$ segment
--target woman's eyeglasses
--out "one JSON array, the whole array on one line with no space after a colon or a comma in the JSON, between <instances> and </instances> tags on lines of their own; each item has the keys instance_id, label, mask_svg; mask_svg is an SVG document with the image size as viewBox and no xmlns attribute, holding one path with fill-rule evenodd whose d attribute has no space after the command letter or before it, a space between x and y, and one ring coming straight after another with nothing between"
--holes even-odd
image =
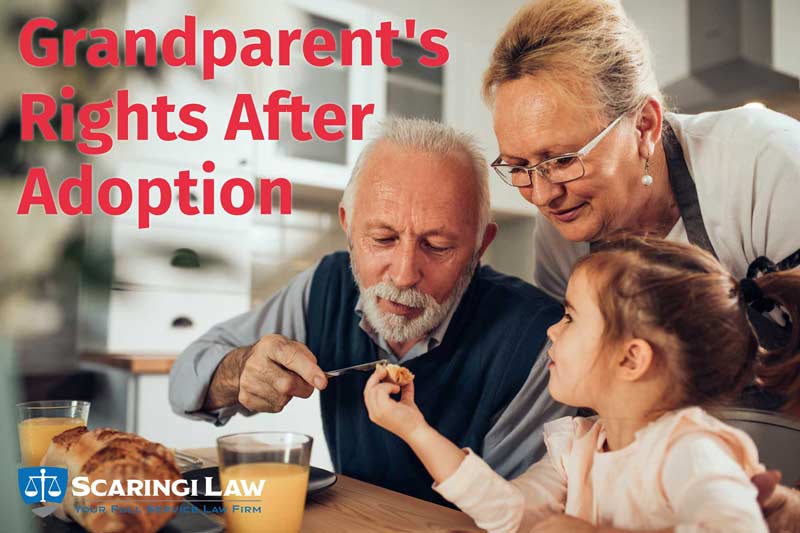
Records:
<instances>
[{"instance_id":1,"label":"woman's eyeglasses","mask_svg":"<svg viewBox=\"0 0 800 533\"><path fill-rule=\"evenodd\" d=\"M546 160L532 166L509 165L503 162L500 156L490 165L502 180L513 187L530 187L533 182L533 173L537 172L552 184L559 184L579 179L585 174L585 170L582 159L586 155L601 142L604 137L620 122L624 115L624 113L612 122L582 148L575 152L566 153Z\"/></svg>"}]
</instances>

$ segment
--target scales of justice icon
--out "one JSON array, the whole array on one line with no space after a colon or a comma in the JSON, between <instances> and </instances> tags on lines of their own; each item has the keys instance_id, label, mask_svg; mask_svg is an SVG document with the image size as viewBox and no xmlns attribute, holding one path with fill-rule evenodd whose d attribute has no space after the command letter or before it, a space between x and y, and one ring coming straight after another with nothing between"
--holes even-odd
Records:
<instances>
[{"instance_id":1,"label":"scales of justice icon","mask_svg":"<svg viewBox=\"0 0 800 533\"><path fill-rule=\"evenodd\" d=\"M57 475L46 475L46 469L41 467L39 476L28 476L28 482L23 490L26 497L31 498L38 496L40 497L40 503L46 503L45 495L55 499L61 496L62 490L57 481ZM38 488L34 481L40 481ZM48 480L47 488L45 491L45 485Z\"/></svg>"}]
</instances>

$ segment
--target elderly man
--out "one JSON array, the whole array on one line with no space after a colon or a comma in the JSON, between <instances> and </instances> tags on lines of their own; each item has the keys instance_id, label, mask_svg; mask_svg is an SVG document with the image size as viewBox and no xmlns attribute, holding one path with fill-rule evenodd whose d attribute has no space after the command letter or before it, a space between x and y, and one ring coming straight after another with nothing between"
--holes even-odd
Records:
<instances>
[{"instance_id":1,"label":"elderly man","mask_svg":"<svg viewBox=\"0 0 800 533\"><path fill-rule=\"evenodd\" d=\"M368 373L352 373L328 380L322 372L385 358L408 367L415 375L416 401L429 422L450 439L481 454L501 475L513 478L544 453L541 426L547 421L574 413L549 398L544 347L547 328L563 314L559 304L531 285L478 264L481 257L494 238L498 227L490 221L487 165L470 138L440 124L421 120L393 119L383 123L380 133L365 149L356 164L339 209L340 223L348 238L349 252L330 254L258 308L214 327L184 351L170 374L170 401L176 413L207 419L223 425L235 412L278 412L294 397L306 398L319 388L324 431L337 472L432 501L444 502L431 488L432 480L410 449L399 439L370 422L362 397Z\"/></svg>"}]
</instances>

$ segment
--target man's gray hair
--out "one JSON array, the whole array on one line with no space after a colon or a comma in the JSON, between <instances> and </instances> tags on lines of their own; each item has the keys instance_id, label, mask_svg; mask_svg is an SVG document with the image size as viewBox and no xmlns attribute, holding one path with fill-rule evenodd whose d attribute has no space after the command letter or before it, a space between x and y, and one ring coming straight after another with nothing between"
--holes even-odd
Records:
<instances>
[{"instance_id":1,"label":"man's gray hair","mask_svg":"<svg viewBox=\"0 0 800 533\"><path fill-rule=\"evenodd\" d=\"M381 142L386 141L398 146L425 153L443 155L463 154L467 156L471 165L471 174L477 185L478 203L478 225L476 250L481 245L486 227L491 222L490 199L488 180L488 165L480 150L475 137L438 122L423 119L394 117L390 116L379 123L377 130L360 154L352 170L350 179L344 191L341 202L347 214L347 219L351 221L359 177L372 153Z\"/></svg>"}]
</instances>

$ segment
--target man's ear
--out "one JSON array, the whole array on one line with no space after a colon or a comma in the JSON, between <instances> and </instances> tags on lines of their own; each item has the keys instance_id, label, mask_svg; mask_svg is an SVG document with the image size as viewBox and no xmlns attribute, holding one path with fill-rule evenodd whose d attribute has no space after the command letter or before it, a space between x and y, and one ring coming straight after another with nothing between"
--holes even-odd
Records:
<instances>
[{"instance_id":1,"label":"man's ear","mask_svg":"<svg viewBox=\"0 0 800 533\"><path fill-rule=\"evenodd\" d=\"M624 345L617 362L616 369L616 373L619 378L625 381L638 381L643 377L654 364L654 353L651 345L648 341L639 338L635 338L627 341Z\"/></svg>"},{"instance_id":2,"label":"man's ear","mask_svg":"<svg viewBox=\"0 0 800 533\"><path fill-rule=\"evenodd\" d=\"M478 252L478 259L480 259L483 255L496 236L498 229L498 225L492 222L487 225L480 248Z\"/></svg>"},{"instance_id":3,"label":"man's ear","mask_svg":"<svg viewBox=\"0 0 800 533\"><path fill-rule=\"evenodd\" d=\"M650 158L655 151L655 147L660 138L663 119L663 109L659 101L652 97L647 100L637 118L636 128L638 133L639 147L639 153L642 158Z\"/></svg>"},{"instance_id":4,"label":"man's ear","mask_svg":"<svg viewBox=\"0 0 800 533\"><path fill-rule=\"evenodd\" d=\"M342 229L347 236L348 233L348 224L345 207L341 202L339 205L338 212L340 225Z\"/></svg>"}]
</instances>

